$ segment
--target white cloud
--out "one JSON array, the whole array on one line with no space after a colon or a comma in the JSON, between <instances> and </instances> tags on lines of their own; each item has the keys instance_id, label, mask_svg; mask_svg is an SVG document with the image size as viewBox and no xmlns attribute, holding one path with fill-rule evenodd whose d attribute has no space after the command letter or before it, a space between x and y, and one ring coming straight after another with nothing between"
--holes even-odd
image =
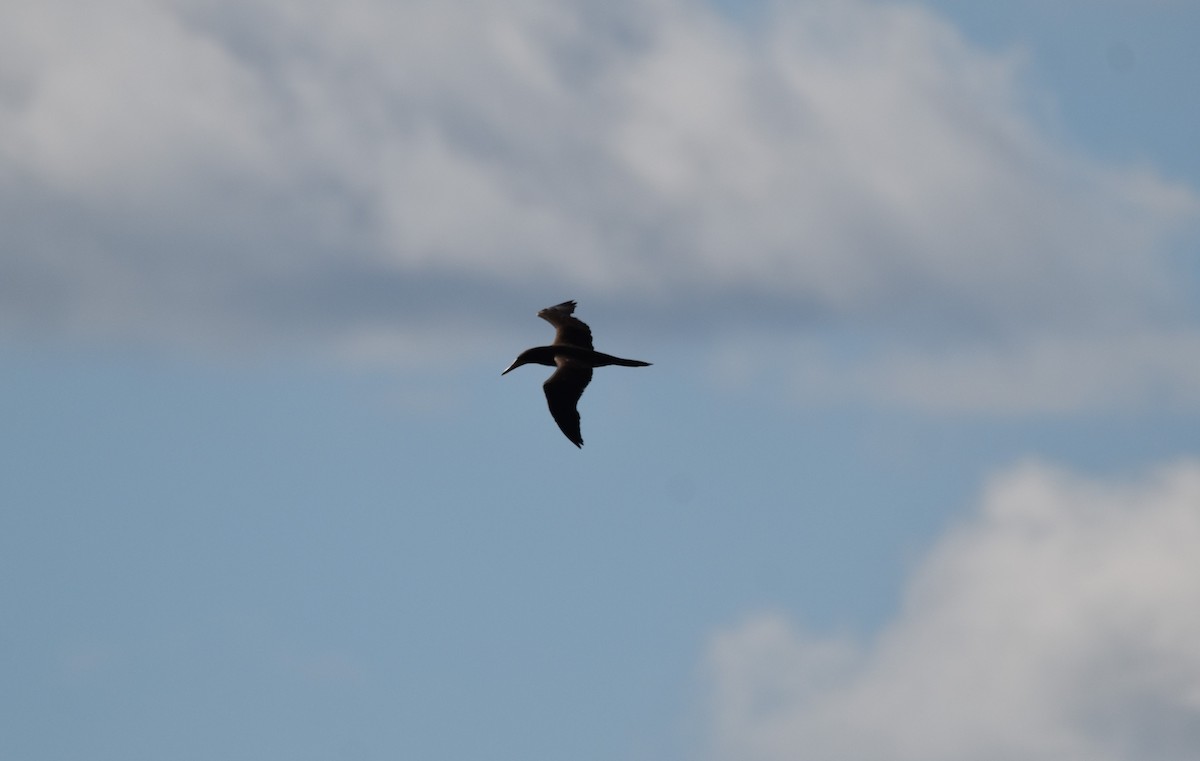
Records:
<instances>
[{"instance_id":1,"label":"white cloud","mask_svg":"<svg viewBox=\"0 0 1200 761\"><path fill-rule=\"evenodd\" d=\"M1189 462L1166 468L1138 483L1095 482L1040 465L1027 465L996 479L986 490L978 516L944 536L915 570L896 618L867 644L801 632L779 615L760 615L712 639L708 662L713 678L714 757L746 761L778 759L871 759L875 761L978 761L1020 758L1030 761L1180 761L1200 754L1200 555L1200 463Z\"/></svg>"},{"instance_id":2,"label":"white cloud","mask_svg":"<svg viewBox=\"0 0 1200 761\"><path fill-rule=\"evenodd\" d=\"M1020 56L977 50L936 14L911 4L818 1L775 5L769 25L739 27L697 2L521 2L493 5L457 0L349 0L345 2L133 0L104 4L52 0L0 7L0 217L7 243L0 265L0 320L11 337L28 334L212 345L310 342L339 354L395 333L394 346L425 344L448 312L490 320L488 296L519 304L546 293L618 301L646 315L704 309L714 324L745 314L785 338L809 330L806 314L858 328L904 355L898 361L875 352L851 374L888 362L899 383L879 395L908 404L926 356L953 353L996 334L1019 345L1013 356L1037 355L1029 340L1094 343L1109 331L1155 334L1162 316L1185 312L1189 289L1174 279L1166 245L1179 225L1198 216L1197 195L1146 170L1108 166L1083 157L1039 128ZM952 394L967 406L1040 408L1041 400L981 394L968 369ZM948 324L962 332L968 343L937 342ZM917 351L931 333L936 352Z\"/></svg>"}]
</instances>

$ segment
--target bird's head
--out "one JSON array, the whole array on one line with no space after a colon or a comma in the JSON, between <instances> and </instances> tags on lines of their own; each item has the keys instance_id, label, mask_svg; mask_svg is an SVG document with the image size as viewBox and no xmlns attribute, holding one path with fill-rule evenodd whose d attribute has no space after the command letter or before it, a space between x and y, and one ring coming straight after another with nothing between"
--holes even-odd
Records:
<instances>
[{"instance_id":1,"label":"bird's head","mask_svg":"<svg viewBox=\"0 0 1200 761\"><path fill-rule=\"evenodd\" d=\"M506 370L501 373L502 376L522 365L527 364L533 361L531 357L531 350L526 350L519 355Z\"/></svg>"}]
</instances>

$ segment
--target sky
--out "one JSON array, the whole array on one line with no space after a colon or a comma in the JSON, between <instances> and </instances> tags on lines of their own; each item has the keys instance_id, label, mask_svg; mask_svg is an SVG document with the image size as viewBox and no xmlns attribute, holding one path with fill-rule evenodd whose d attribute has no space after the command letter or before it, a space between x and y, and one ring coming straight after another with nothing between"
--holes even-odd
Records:
<instances>
[{"instance_id":1,"label":"sky","mask_svg":"<svg viewBox=\"0 0 1200 761\"><path fill-rule=\"evenodd\" d=\"M1200 751L1200 154L1197 150L1200 6L1186 0L1063 2L650 0L646 1L122 0L104 4L55 0L0 5L0 612L0 757L18 759L578 759L582 761L997 761L1183 761ZM580 405L585 446L579 451L555 427L538 386L550 369L531 365L499 377L518 352L552 338L537 310L573 298L602 351L652 362L651 368L600 368Z\"/></svg>"}]
</instances>

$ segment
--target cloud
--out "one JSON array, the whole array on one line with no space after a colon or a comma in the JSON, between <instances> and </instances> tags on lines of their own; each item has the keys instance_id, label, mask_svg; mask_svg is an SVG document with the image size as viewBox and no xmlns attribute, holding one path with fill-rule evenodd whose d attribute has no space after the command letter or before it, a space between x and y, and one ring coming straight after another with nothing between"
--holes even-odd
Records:
<instances>
[{"instance_id":1,"label":"cloud","mask_svg":"<svg viewBox=\"0 0 1200 761\"><path fill-rule=\"evenodd\" d=\"M52 0L0 9L0 218L7 239L0 265L0 319L9 338L112 340L227 348L291 345L358 357L363 346L430 346L455 323L500 326L495 316L568 296L613 304L654 323L714 327L739 320L788 338L828 326L861 330L872 344L901 347L908 367L932 335L935 355L998 336L1019 342L1048 331L1060 341L1093 340L1107 330L1156 331L1162 316L1186 313L1188 297L1169 260L1171 238L1200 211L1196 193L1149 170L1105 165L1082 155L1043 129L1020 54L979 51L935 13L910 4L822 1L774 5L768 24L735 24L699 2L518 2L499 7L454 0L316 2L129 0L104 5ZM904 400L904 384L881 396Z\"/></svg>"},{"instance_id":2,"label":"cloud","mask_svg":"<svg viewBox=\"0 0 1200 761\"><path fill-rule=\"evenodd\" d=\"M1096 482L1033 463L996 478L986 489L978 515L941 538L909 579L900 613L868 643L801 632L780 615L763 614L713 638L707 658L712 677L715 758L766 759L983 760L1000 759L1180 761L1200 753L1200 562L1194 549L1200 541L1200 462L1183 462L1135 483Z\"/></svg>"}]
</instances>

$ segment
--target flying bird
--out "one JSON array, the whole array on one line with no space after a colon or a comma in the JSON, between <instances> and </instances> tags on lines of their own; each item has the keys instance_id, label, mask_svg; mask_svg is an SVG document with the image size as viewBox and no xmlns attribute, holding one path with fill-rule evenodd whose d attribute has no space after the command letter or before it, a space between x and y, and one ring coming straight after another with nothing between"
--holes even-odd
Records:
<instances>
[{"instance_id":1,"label":"flying bird","mask_svg":"<svg viewBox=\"0 0 1200 761\"><path fill-rule=\"evenodd\" d=\"M591 329L572 314L576 307L576 301L567 301L541 310L536 314L556 327L556 336L552 345L535 347L523 351L509 367L503 371L502 376L522 365L532 363L557 367L543 385L550 413L566 437L579 448L583 443L580 428L580 416L577 410L577 403L592 377L594 368L611 365L631 367L650 366L648 362L620 358L594 350Z\"/></svg>"}]
</instances>

